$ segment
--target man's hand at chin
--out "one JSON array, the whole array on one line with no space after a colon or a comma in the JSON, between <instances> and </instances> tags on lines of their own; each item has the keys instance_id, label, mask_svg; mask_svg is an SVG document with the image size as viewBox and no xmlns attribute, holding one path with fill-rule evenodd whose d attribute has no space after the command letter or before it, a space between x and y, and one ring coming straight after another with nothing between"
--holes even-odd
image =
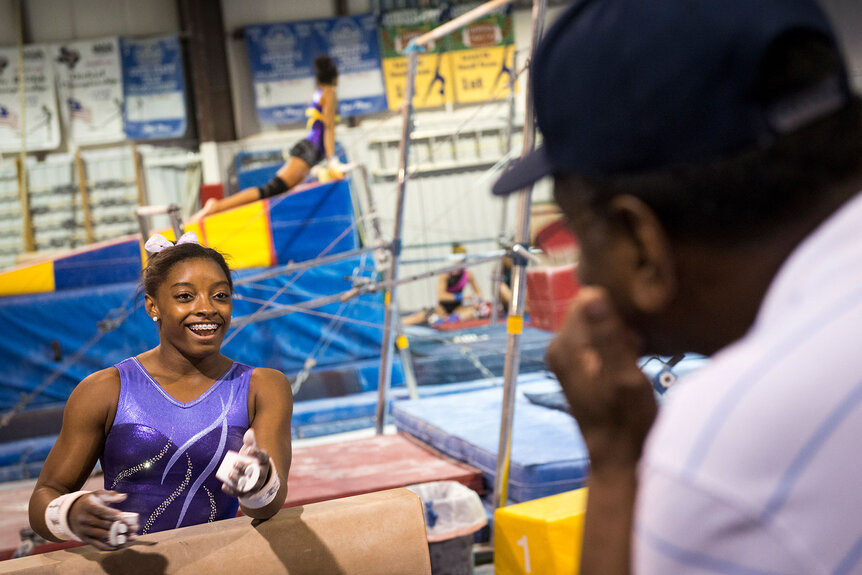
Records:
<instances>
[{"instance_id":1,"label":"man's hand at chin","mask_svg":"<svg viewBox=\"0 0 862 575\"><path fill-rule=\"evenodd\" d=\"M657 413L657 406L650 382L638 367L638 338L625 325L614 309L605 291L595 287L583 287L572 304L561 331L549 347L548 363L559 379L590 453L591 474L587 484L590 488L580 571L590 575L611 574L621 575L629 572L630 542L636 486L636 468L645 440Z\"/></svg>"}]
</instances>

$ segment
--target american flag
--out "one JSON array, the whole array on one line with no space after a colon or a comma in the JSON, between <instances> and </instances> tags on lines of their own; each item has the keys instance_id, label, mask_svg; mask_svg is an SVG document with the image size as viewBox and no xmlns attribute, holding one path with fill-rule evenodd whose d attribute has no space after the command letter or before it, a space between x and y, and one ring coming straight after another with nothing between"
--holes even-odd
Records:
<instances>
[{"instance_id":1,"label":"american flag","mask_svg":"<svg viewBox=\"0 0 862 575\"><path fill-rule=\"evenodd\" d=\"M79 101L69 97L68 104L71 118L75 119L79 119L87 123L92 123L92 114L90 108L84 105Z\"/></svg>"},{"instance_id":2,"label":"american flag","mask_svg":"<svg viewBox=\"0 0 862 575\"><path fill-rule=\"evenodd\" d=\"M0 105L0 126L4 126L8 127L13 130L18 130L18 115L10 110L8 107Z\"/></svg>"}]
</instances>

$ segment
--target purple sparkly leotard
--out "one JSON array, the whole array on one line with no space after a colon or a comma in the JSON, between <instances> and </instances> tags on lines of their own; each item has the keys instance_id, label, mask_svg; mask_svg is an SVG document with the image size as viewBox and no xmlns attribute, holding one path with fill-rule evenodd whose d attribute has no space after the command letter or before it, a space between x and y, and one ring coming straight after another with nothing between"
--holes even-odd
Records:
<instances>
[{"instance_id":1,"label":"purple sparkly leotard","mask_svg":"<svg viewBox=\"0 0 862 575\"><path fill-rule=\"evenodd\" d=\"M129 358L116 365L120 373L121 386L116 416L107 438L101 460L106 488L128 494L128 498L115 507L139 513L142 534L234 517L238 507L237 499L224 494L215 473L227 450L239 451L245 431L249 428L248 407L249 381L253 368L235 362L226 373L198 398L183 404L172 397L153 379L136 358Z\"/></svg>"},{"instance_id":2,"label":"purple sparkly leotard","mask_svg":"<svg viewBox=\"0 0 862 575\"><path fill-rule=\"evenodd\" d=\"M312 101L308 109L307 114L309 117L308 128L309 130L305 138L309 142L323 154L323 137L325 125L323 121L322 109L322 90L316 89L313 95Z\"/></svg>"}]
</instances>

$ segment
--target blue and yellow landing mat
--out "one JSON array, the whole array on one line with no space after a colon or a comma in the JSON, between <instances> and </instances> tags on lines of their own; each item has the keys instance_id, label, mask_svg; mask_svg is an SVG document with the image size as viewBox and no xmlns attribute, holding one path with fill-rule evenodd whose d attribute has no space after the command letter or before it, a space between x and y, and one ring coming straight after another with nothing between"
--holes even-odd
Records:
<instances>
[{"instance_id":1,"label":"blue and yellow landing mat","mask_svg":"<svg viewBox=\"0 0 862 575\"><path fill-rule=\"evenodd\" d=\"M232 269L243 269L310 260L324 252L332 254L358 248L358 234L354 226L355 217L348 179L304 188L300 191L255 202L208 217L198 224L187 225L186 229L196 232L201 242L224 253ZM138 234L76 250L60 257L0 272L0 296L55 292L84 287L100 288L110 284L137 281L146 258ZM172 240L173 232L164 232Z\"/></svg>"}]
</instances>

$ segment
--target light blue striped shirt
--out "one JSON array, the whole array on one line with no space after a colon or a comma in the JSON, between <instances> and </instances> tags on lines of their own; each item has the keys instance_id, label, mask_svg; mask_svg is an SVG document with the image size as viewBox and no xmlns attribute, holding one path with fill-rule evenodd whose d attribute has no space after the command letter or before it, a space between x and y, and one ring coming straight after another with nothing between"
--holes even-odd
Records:
<instances>
[{"instance_id":1,"label":"light blue striped shirt","mask_svg":"<svg viewBox=\"0 0 862 575\"><path fill-rule=\"evenodd\" d=\"M827 220L793 252L774 279L748 335L716 354L710 365L681 383L668 398L649 438L641 465L633 544L636 574L862 574L862 193Z\"/></svg>"}]
</instances>

